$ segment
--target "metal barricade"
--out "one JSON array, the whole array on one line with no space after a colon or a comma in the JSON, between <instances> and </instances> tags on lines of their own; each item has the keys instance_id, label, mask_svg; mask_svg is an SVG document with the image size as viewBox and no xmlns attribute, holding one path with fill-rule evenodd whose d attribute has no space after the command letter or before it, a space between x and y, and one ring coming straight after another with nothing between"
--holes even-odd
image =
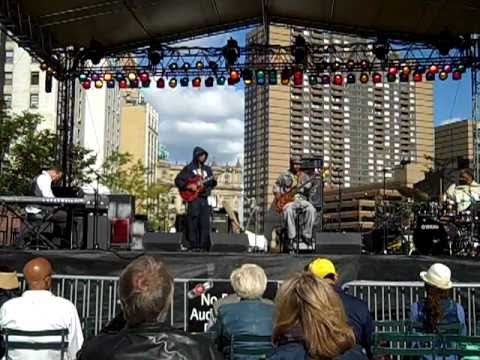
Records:
<instances>
[{"instance_id":1,"label":"metal barricade","mask_svg":"<svg viewBox=\"0 0 480 360\"><path fill-rule=\"evenodd\" d=\"M343 285L342 288L352 295L364 300L367 304L374 317L374 321L391 321L408 320L410 316L410 308L413 303L425 298L424 282L395 282L373 281L352 281ZM463 306L465 312L468 335L480 335L480 323L476 322L479 315L480 300L477 295L480 294L480 283L454 283L453 294L454 298Z\"/></svg>"}]
</instances>

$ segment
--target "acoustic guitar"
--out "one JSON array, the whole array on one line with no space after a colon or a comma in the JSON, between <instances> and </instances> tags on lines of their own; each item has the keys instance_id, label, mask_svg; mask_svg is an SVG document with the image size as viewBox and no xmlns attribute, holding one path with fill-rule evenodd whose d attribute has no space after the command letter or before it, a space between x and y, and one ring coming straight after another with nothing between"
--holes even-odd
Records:
<instances>
[{"instance_id":1,"label":"acoustic guitar","mask_svg":"<svg viewBox=\"0 0 480 360\"><path fill-rule=\"evenodd\" d=\"M294 200L295 195L299 192L306 186L318 177L319 176L315 175L310 178L310 179L298 186L293 188L290 190L282 194L276 199L275 208L278 213L282 213L283 212L283 208L289 203L293 202Z\"/></svg>"}]
</instances>

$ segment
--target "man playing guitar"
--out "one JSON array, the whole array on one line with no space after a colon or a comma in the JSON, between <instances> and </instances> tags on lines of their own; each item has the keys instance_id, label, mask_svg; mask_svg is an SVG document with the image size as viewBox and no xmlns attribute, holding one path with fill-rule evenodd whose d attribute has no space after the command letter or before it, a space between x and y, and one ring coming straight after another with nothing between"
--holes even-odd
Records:
<instances>
[{"instance_id":1,"label":"man playing guitar","mask_svg":"<svg viewBox=\"0 0 480 360\"><path fill-rule=\"evenodd\" d=\"M195 147L193 151L193 158L191 162L182 169L175 179L175 184L180 191L189 190L193 192L200 190L198 197L187 203L187 213L186 217L187 239L186 248L195 251L208 251L210 247L210 210L208 202L208 198L213 188L218 184L213 175L212 169L205 164L208 157L208 153L200 147ZM192 182L189 180L197 176L201 179L211 179L206 181Z\"/></svg>"},{"instance_id":2,"label":"man playing guitar","mask_svg":"<svg viewBox=\"0 0 480 360\"><path fill-rule=\"evenodd\" d=\"M296 230L295 221L297 209L303 209L304 217L303 221L302 236L304 242L311 245L316 212L314 206L308 201L310 189L312 188L312 184L308 175L301 171L301 163L299 159L293 158L290 161L290 169L285 173L278 177L274 186L273 191L277 203L283 206L282 211L284 220L287 225L288 231L289 245L296 238ZM293 193L293 198L290 198L291 201L284 205L282 202L284 198L288 196Z\"/></svg>"}]
</instances>

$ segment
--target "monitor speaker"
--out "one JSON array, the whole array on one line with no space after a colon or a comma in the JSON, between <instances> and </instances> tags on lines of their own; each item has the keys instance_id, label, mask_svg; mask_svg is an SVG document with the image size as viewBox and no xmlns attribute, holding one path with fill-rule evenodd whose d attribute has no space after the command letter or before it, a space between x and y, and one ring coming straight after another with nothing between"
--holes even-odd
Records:
<instances>
[{"instance_id":1,"label":"monitor speaker","mask_svg":"<svg viewBox=\"0 0 480 360\"><path fill-rule=\"evenodd\" d=\"M212 233L211 238L211 252L247 252L249 246L248 237L246 234L222 233Z\"/></svg>"},{"instance_id":2,"label":"monitor speaker","mask_svg":"<svg viewBox=\"0 0 480 360\"><path fill-rule=\"evenodd\" d=\"M316 252L322 254L352 255L361 254L362 245L360 233L348 233L326 232L318 232L316 235Z\"/></svg>"},{"instance_id":3,"label":"monitor speaker","mask_svg":"<svg viewBox=\"0 0 480 360\"><path fill-rule=\"evenodd\" d=\"M143 246L146 251L178 251L179 249L183 234L178 232L177 233L157 232L146 232L144 236L143 242Z\"/></svg>"}]
</instances>

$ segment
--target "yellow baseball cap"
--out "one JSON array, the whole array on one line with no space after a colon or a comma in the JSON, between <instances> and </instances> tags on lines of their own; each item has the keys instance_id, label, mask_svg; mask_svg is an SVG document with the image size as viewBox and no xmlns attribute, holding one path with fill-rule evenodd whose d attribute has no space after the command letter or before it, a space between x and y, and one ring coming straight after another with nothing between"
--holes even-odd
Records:
<instances>
[{"instance_id":1,"label":"yellow baseball cap","mask_svg":"<svg viewBox=\"0 0 480 360\"><path fill-rule=\"evenodd\" d=\"M309 264L308 269L314 276L322 279L326 277L327 275L334 274L336 275L336 270L334 265L329 259L323 258L317 258Z\"/></svg>"}]
</instances>

